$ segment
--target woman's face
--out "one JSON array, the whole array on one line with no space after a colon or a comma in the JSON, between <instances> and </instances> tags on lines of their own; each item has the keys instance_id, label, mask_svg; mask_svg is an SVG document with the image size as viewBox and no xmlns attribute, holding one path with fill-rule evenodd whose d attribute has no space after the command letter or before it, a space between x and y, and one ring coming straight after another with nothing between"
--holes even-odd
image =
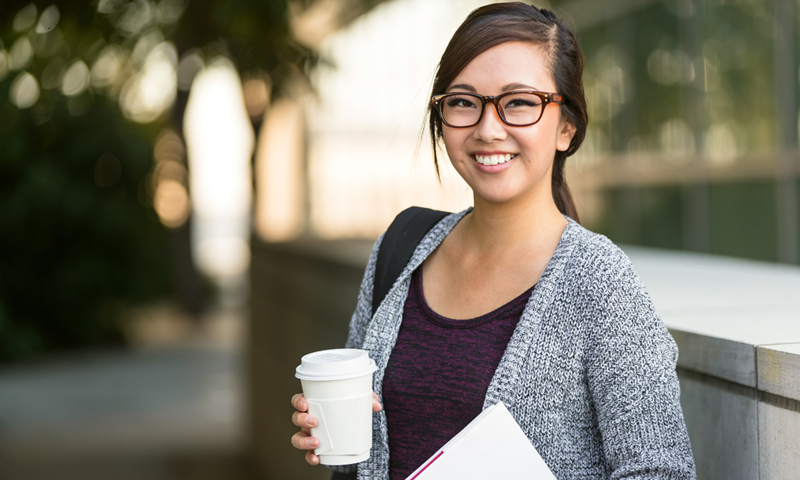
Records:
<instances>
[{"instance_id":1,"label":"woman's face","mask_svg":"<svg viewBox=\"0 0 800 480\"><path fill-rule=\"evenodd\" d=\"M567 150L576 128L562 116L558 104L547 105L539 122L528 127L514 127L504 124L491 103L487 103L479 125L467 128L453 128L443 125L443 138L448 155L455 168L473 190L476 204L482 201L497 203L532 200L539 195L546 195L551 199L550 187L552 166L556 150ZM529 89L551 93L558 93L546 65L546 54L541 48L525 42L507 42L494 47L480 54L461 71L448 88L447 92L468 92L494 96L507 91ZM496 155L511 159L502 164L484 165L478 161Z\"/></svg>"}]
</instances>

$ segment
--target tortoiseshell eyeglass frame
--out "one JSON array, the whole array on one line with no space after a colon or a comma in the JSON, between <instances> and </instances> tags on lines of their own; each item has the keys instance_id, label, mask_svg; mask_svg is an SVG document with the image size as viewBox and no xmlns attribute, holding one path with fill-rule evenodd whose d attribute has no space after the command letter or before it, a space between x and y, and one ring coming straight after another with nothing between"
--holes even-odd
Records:
<instances>
[{"instance_id":1,"label":"tortoiseshell eyeglass frame","mask_svg":"<svg viewBox=\"0 0 800 480\"><path fill-rule=\"evenodd\" d=\"M500 118L506 125L517 127L524 127L534 125L540 121L547 105L551 103L556 104L563 104L563 99L562 95L555 93L542 92L533 90L516 90L503 93L496 96L485 96L474 93L464 92L457 92L434 95L431 99L430 106L435 107L440 119L444 125L453 128L468 128L479 124L483 116L486 103L493 103ZM521 93L537 95L542 101L542 108L539 117L533 122L525 124L512 124L507 121L499 104L500 100L507 96ZM443 100L452 96L469 96L480 100L481 104L481 111L477 121L472 125L455 126L450 124L444 119L444 115L442 110Z\"/></svg>"}]
</instances>

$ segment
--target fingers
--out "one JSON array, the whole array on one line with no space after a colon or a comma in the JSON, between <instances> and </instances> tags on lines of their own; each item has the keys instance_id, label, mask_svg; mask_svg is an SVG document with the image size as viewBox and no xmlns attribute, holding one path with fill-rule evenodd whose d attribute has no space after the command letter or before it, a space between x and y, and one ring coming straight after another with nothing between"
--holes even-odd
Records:
<instances>
[{"instance_id":1,"label":"fingers","mask_svg":"<svg viewBox=\"0 0 800 480\"><path fill-rule=\"evenodd\" d=\"M308 404L304 397L302 393L298 394L295 394L292 398L291 402L293 407L300 412L304 412L308 410Z\"/></svg>"},{"instance_id":2,"label":"fingers","mask_svg":"<svg viewBox=\"0 0 800 480\"><path fill-rule=\"evenodd\" d=\"M304 428L311 428L317 426L318 422L316 418L307 413L301 412L293 412L292 419L293 424L299 427Z\"/></svg>"},{"instance_id":3,"label":"fingers","mask_svg":"<svg viewBox=\"0 0 800 480\"><path fill-rule=\"evenodd\" d=\"M297 394L292 397L291 404L297 410L292 417L292 421L296 426L301 427L301 431L293 435L291 440L294 447L301 450L307 450L305 457L306 462L312 465L318 465L320 460L318 455L314 454L313 449L319 447L319 441L316 437L312 437L309 429L316 426L318 422L316 418L307 413L308 409L308 404L303 394Z\"/></svg>"},{"instance_id":4,"label":"fingers","mask_svg":"<svg viewBox=\"0 0 800 480\"><path fill-rule=\"evenodd\" d=\"M305 460L311 465L318 465L320 460L318 455L315 455L312 451L308 451L305 456Z\"/></svg>"},{"instance_id":5,"label":"fingers","mask_svg":"<svg viewBox=\"0 0 800 480\"><path fill-rule=\"evenodd\" d=\"M291 439L292 445L296 448L302 450L312 450L319 447L319 441L316 437L312 437L307 429L303 428L300 432L294 434Z\"/></svg>"},{"instance_id":6,"label":"fingers","mask_svg":"<svg viewBox=\"0 0 800 480\"><path fill-rule=\"evenodd\" d=\"M373 392L373 404L372 406L373 412L380 412L382 409L382 405L376 393Z\"/></svg>"}]
</instances>

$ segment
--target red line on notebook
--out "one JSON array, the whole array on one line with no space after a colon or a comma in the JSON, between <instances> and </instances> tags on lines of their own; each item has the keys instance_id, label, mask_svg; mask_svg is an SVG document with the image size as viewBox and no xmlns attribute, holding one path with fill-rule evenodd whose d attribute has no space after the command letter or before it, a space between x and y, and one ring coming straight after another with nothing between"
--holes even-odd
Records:
<instances>
[{"instance_id":1,"label":"red line on notebook","mask_svg":"<svg viewBox=\"0 0 800 480\"><path fill-rule=\"evenodd\" d=\"M415 475L409 480L413 480L415 479L424 472L425 468L426 469L443 454L443 451L441 451L432 459Z\"/></svg>"}]
</instances>

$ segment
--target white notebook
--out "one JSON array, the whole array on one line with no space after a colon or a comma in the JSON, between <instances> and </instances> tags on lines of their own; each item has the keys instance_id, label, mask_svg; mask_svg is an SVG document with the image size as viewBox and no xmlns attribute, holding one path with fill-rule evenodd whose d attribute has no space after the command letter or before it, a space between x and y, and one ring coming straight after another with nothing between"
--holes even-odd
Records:
<instances>
[{"instance_id":1,"label":"white notebook","mask_svg":"<svg viewBox=\"0 0 800 480\"><path fill-rule=\"evenodd\" d=\"M501 401L485 410L405 480L484 480L488 478L504 478L542 480L557 480Z\"/></svg>"}]
</instances>

